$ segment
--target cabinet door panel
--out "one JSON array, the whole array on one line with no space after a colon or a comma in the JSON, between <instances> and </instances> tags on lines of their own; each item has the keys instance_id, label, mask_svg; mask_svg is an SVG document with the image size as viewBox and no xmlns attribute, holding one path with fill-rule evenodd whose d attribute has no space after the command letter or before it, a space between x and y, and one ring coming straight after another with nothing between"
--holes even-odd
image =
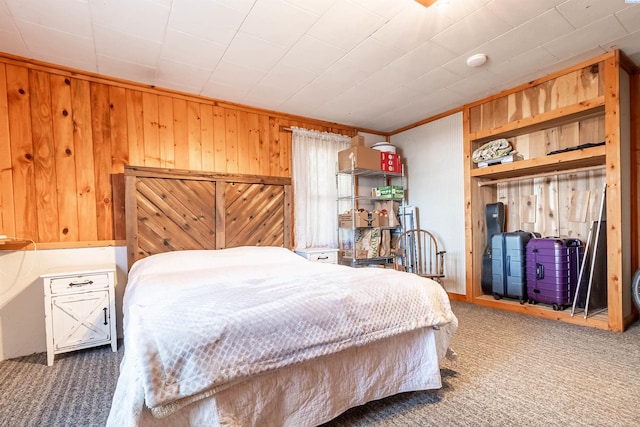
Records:
<instances>
[{"instance_id":1,"label":"cabinet door panel","mask_svg":"<svg viewBox=\"0 0 640 427\"><path fill-rule=\"evenodd\" d=\"M102 342L109 342L111 338L110 333L110 315L109 292L106 290L87 293L61 296L52 299L53 335L55 351L65 348L92 345Z\"/></svg>"}]
</instances>

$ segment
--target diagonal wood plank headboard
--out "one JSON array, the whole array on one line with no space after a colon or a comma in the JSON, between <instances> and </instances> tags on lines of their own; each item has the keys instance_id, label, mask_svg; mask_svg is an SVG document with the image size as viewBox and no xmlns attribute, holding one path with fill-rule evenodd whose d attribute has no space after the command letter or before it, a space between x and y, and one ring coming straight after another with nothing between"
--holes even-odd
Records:
<instances>
[{"instance_id":1,"label":"diagonal wood plank headboard","mask_svg":"<svg viewBox=\"0 0 640 427\"><path fill-rule=\"evenodd\" d=\"M279 246L291 248L291 178L233 174L224 174L195 171L129 166L125 168L125 207L128 268L137 260L156 253L192 249L220 249L241 246Z\"/></svg>"}]
</instances>

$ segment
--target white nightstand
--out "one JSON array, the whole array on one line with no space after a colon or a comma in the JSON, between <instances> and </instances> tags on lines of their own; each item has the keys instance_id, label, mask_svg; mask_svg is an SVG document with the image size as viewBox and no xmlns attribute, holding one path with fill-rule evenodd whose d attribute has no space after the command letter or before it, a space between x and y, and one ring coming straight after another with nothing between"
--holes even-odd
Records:
<instances>
[{"instance_id":1,"label":"white nightstand","mask_svg":"<svg viewBox=\"0 0 640 427\"><path fill-rule=\"evenodd\" d=\"M116 318L115 307L115 268L96 267L87 269L78 269L60 270L41 275L44 288L46 338L47 342L47 365L52 366L54 359L54 355L62 353L100 345L111 344L112 351L117 352Z\"/></svg>"},{"instance_id":2,"label":"white nightstand","mask_svg":"<svg viewBox=\"0 0 640 427\"><path fill-rule=\"evenodd\" d=\"M338 249L328 248L306 248L304 249L299 249L294 252L299 255L311 261L318 262L326 263L337 264L337 255Z\"/></svg>"}]
</instances>

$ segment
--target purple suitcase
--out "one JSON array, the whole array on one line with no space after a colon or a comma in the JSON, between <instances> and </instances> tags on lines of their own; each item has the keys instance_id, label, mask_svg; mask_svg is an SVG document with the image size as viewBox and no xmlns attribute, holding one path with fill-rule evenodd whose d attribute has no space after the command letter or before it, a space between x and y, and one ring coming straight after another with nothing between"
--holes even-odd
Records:
<instances>
[{"instance_id":1,"label":"purple suitcase","mask_svg":"<svg viewBox=\"0 0 640 427\"><path fill-rule=\"evenodd\" d=\"M552 304L554 310L562 310L572 304L578 279L580 267L584 252L583 244L579 239L546 237L532 239L527 243L526 252L526 263L527 295L529 303L540 303Z\"/></svg>"}]
</instances>

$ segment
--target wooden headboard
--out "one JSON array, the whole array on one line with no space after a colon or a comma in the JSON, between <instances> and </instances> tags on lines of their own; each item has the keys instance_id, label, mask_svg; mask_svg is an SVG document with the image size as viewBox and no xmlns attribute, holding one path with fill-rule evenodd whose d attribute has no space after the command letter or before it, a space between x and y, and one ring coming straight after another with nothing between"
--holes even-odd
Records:
<instances>
[{"instance_id":1,"label":"wooden headboard","mask_svg":"<svg viewBox=\"0 0 640 427\"><path fill-rule=\"evenodd\" d=\"M126 233L129 268L137 260L156 253L192 249L219 249L243 246L278 246L291 248L291 178L248 175L208 173L207 172L127 166L125 170L125 203Z\"/></svg>"}]
</instances>

